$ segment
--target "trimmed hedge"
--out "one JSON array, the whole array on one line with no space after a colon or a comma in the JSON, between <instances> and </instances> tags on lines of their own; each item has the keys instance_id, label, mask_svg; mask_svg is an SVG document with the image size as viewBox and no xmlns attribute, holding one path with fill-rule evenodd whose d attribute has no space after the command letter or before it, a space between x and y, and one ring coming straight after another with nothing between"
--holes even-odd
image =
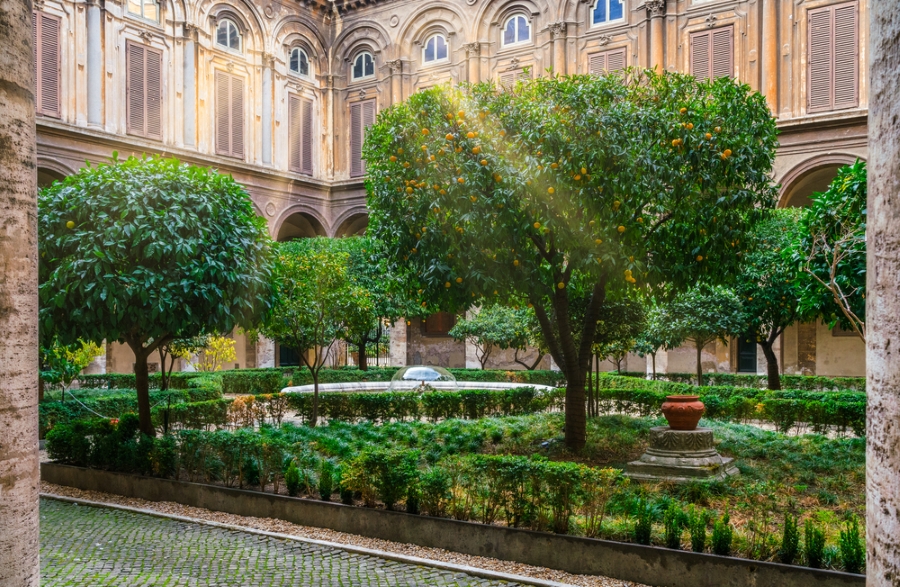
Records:
<instances>
[{"instance_id":1,"label":"trimmed hedge","mask_svg":"<svg viewBox=\"0 0 900 587\"><path fill-rule=\"evenodd\" d=\"M842 391L847 390L865 392L866 381L865 377L828 377L787 374L781 376L782 386L787 389L810 391ZM764 389L767 385L767 376L763 375L724 373L705 373L704 380L711 386L751 387ZM696 385L696 375L687 373L657 373L656 380L687 384ZM640 372L624 372L623 376L645 379L647 374Z\"/></svg>"},{"instance_id":2,"label":"trimmed hedge","mask_svg":"<svg viewBox=\"0 0 900 587\"><path fill-rule=\"evenodd\" d=\"M865 434L866 411L866 396L864 392L852 391L815 391L793 390L772 391L749 387L707 386L699 387L687 384L662 381L651 381L630 377L603 375L597 378L601 408L606 413L613 411L646 415L657 414L667 395L699 395L706 406L706 418L743 422L754 420L761 420L773 423L779 431L786 432L799 423L809 424L816 432L833 426L842 432L850 430L859 437Z\"/></svg>"}]
</instances>

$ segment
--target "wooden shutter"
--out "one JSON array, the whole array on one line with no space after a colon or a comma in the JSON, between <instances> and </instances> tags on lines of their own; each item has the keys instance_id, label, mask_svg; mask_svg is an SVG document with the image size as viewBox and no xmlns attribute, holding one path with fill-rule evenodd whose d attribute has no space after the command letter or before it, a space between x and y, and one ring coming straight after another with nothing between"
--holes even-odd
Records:
<instances>
[{"instance_id":1,"label":"wooden shutter","mask_svg":"<svg viewBox=\"0 0 900 587\"><path fill-rule=\"evenodd\" d=\"M375 100L365 100L367 101L357 102L351 105L351 133L350 148L351 168L350 173L351 177L359 177L365 175L365 162L362 157L362 149L364 142L366 129L374 123L375 119Z\"/></svg>"},{"instance_id":2,"label":"wooden shutter","mask_svg":"<svg viewBox=\"0 0 900 587\"><path fill-rule=\"evenodd\" d=\"M244 126L243 79L221 71L216 71L215 75L216 97L215 114L216 136L216 153L222 155L244 159Z\"/></svg>"},{"instance_id":3,"label":"wooden shutter","mask_svg":"<svg viewBox=\"0 0 900 587\"><path fill-rule=\"evenodd\" d=\"M626 68L627 59L626 48L620 48L594 54L589 56L589 73L595 75L603 75L604 73L617 71Z\"/></svg>"},{"instance_id":4,"label":"wooden shutter","mask_svg":"<svg viewBox=\"0 0 900 587\"><path fill-rule=\"evenodd\" d=\"M60 118L60 38L61 22L59 18L42 12L33 12L33 33L36 112L41 115L56 118Z\"/></svg>"},{"instance_id":5,"label":"wooden shutter","mask_svg":"<svg viewBox=\"0 0 900 587\"><path fill-rule=\"evenodd\" d=\"M715 79L721 77L732 77L734 73L734 29L730 26L691 34L690 39L690 58L691 74L700 79Z\"/></svg>"},{"instance_id":6,"label":"wooden shutter","mask_svg":"<svg viewBox=\"0 0 900 587\"><path fill-rule=\"evenodd\" d=\"M302 138L301 140L302 152L300 172L307 175L313 175L313 103L309 100L303 100L301 105L302 125Z\"/></svg>"},{"instance_id":7,"label":"wooden shutter","mask_svg":"<svg viewBox=\"0 0 900 587\"><path fill-rule=\"evenodd\" d=\"M312 175L312 148L313 138L312 102L294 95L289 95L289 164L290 170L307 175Z\"/></svg>"},{"instance_id":8,"label":"wooden shutter","mask_svg":"<svg viewBox=\"0 0 900 587\"><path fill-rule=\"evenodd\" d=\"M126 46L126 114L127 122L126 129L128 134L162 140L162 124L161 120L162 106L161 78L162 60L161 51L130 42Z\"/></svg>"},{"instance_id":9,"label":"wooden shutter","mask_svg":"<svg viewBox=\"0 0 900 587\"><path fill-rule=\"evenodd\" d=\"M499 84L501 88L505 90L509 90L514 87L517 75L517 71L512 71L508 72L504 72L499 75Z\"/></svg>"},{"instance_id":10,"label":"wooden shutter","mask_svg":"<svg viewBox=\"0 0 900 587\"><path fill-rule=\"evenodd\" d=\"M710 72L710 32L701 32L699 33L692 33L690 39L690 56L691 74L699 79L708 79Z\"/></svg>"},{"instance_id":11,"label":"wooden shutter","mask_svg":"<svg viewBox=\"0 0 900 587\"><path fill-rule=\"evenodd\" d=\"M808 111L814 112L845 108L858 107L859 49L858 44L858 4L853 2L836 6L826 7L809 11L807 20L808 30Z\"/></svg>"}]
</instances>

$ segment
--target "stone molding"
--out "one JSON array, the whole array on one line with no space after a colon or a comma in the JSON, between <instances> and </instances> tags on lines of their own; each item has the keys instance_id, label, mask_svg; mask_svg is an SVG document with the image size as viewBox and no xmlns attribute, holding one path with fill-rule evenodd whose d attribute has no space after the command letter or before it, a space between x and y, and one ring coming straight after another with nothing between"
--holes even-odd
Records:
<instances>
[{"instance_id":1,"label":"stone molding","mask_svg":"<svg viewBox=\"0 0 900 587\"><path fill-rule=\"evenodd\" d=\"M665 15L666 9L666 0L647 0L645 3L645 7L647 11L648 17L652 18L661 17Z\"/></svg>"},{"instance_id":2,"label":"stone molding","mask_svg":"<svg viewBox=\"0 0 900 587\"><path fill-rule=\"evenodd\" d=\"M548 28L551 34L551 38L554 40L561 39L565 38L567 30L567 23L563 22L549 24Z\"/></svg>"}]
</instances>

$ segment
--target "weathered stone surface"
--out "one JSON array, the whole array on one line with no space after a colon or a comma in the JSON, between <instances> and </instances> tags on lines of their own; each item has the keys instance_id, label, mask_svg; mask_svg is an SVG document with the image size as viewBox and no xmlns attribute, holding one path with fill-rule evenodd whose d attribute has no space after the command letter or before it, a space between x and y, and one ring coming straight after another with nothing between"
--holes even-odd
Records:
<instances>
[{"instance_id":1,"label":"weathered stone surface","mask_svg":"<svg viewBox=\"0 0 900 587\"><path fill-rule=\"evenodd\" d=\"M739 473L731 458L722 457L715 448L712 430L707 428L698 428L692 431L671 430L668 426L651 428L650 447L639 460L628 463L625 475L637 480L666 480L680 482L709 479L722 479Z\"/></svg>"}]
</instances>

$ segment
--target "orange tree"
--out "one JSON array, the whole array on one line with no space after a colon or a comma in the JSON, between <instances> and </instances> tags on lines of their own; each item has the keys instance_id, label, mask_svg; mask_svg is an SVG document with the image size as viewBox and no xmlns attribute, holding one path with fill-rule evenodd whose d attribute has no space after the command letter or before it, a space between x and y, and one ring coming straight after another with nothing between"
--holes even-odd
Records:
<instances>
[{"instance_id":1,"label":"orange tree","mask_svg":"<svg viewBox=\"0 0 900 587\"><path fill-rule=\"evenodd\" d=\"M463 309L481 299L534 307L547 347L567 378L565 437L570 449L584 447L586 423L585 383L599 310L606 301L628 297L630 291L666 281L674 292L701 279L720 282L734 273L742 243L753 220L775 198L770 176L776 143L776 128L762 97L730 79L704 83L684 75L631 70L623 76L539 78L502 93L489 84L427 90L381 113L367 135L364 151L368 167L367 183L371 212L369 233L389 250L388 270L403 273L410 292L422 308ZM569 301L579 295L587 298L584 310L572 314Z\"/></svg>"}]
</instances>

